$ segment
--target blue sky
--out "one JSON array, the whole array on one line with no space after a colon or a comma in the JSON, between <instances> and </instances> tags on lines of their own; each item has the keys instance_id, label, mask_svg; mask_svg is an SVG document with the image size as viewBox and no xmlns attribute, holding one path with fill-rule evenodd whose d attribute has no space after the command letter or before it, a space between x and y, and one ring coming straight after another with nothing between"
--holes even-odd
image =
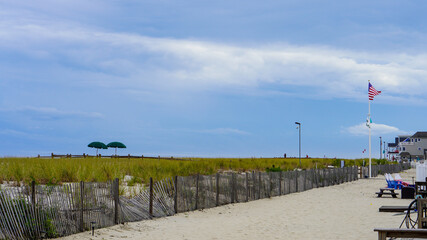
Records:
<instances>
[{"instance_id":1,"label":"blue sky","mask_svg":"<svg viewBox=\"0 0 427 240\"><path fill-rule=\"evenodd\" d=\"M426 18L427 3L422 1L270 1L115 1L0 1L0 145L0 156L31 156L54 153L95 153L86 146L90 141L121 141L129 147L122 154L130 154L214 157L251 157L298 156L298 133L294 121L302 122L302 154L316 157L368 157L361 152L368 147L367 129L364 125L368 109L367 80L370 79L375 88L384 92L372 102L373 136L373 157L379 156L379 135L387 141L393 141L395 135L425 130L427 98L427 38ZM102 154L112 154L113 150L103 150Z\"/></svg>"}]
</instances>

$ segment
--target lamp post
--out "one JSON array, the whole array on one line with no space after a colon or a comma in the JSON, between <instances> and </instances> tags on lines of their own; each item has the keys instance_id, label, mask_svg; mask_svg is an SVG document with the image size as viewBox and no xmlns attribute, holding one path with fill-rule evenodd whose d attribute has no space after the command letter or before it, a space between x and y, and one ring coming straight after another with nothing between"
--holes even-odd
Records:
<instances>
[{"instance_id":1,"label":"lamp post","mask_svg":"<svg viewBox=\"0 0 427 240\"><path fill-rule=\"evenodd\" d=\"M382 137L381 136L379 137L380 141L380 159L382 159Z\"/></svg>"},{"instance_id":2,"label":"lamp post","mask_svg":"<svg viewBox=\"0 0 427 240\"><path fill-rule=\"evenodd\" d=\"M383 159L387 160L386 159L386 143L387 142L383 141L383 147L384 145L383 154Z\"/></svg>"},{"instance_id":3,"label":"lamp post","mask_svg":"<svg viewBox=\"0 0 427 240\"><path fill-rule=\"evenodd\" d=\"M299 160L300 168L302 168L301 157L301 123L297 122L294 123L298 125L297 128L298 130L299 128Z\"/></svg>"}]
</instances>

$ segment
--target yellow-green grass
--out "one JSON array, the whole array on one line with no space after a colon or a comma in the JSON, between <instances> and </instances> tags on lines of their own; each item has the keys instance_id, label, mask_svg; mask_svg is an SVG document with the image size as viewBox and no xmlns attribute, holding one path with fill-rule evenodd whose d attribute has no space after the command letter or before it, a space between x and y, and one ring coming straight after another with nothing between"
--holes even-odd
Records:
<instances>
[{"instance_id":1,"label":"yellow-green grass","mask_svg":"<svg viewBox=\"0 0 427 240\"><path fill-rule=\"evenodd\" d=\"M219 171L231 170L240 172L251 171L264 171L272 166L279 167L283 170L292 170L299 167L299 160L295 158L192 158L187 161L164 159L122 159L100 158L67 158L55 159L33 158L0 158L0 182L8 181L23 182L27 183L33 180L42 184L59 184L63 182L92 181L104 182L116 178L122 179L126 175L133 176L132 182L147 182L151 176L155 180L159 180L175 176L187 176L197 174L213 174ZM309 158L302 160L302 168L306 169L311 168L323 168L329 165L333 165L338 166L343 159ZM362 165L363 159L352 160L350 159L345 159L346 166ZM379 163L378 159L373 161L374 164Z\"/></svg>"}]
</instances>

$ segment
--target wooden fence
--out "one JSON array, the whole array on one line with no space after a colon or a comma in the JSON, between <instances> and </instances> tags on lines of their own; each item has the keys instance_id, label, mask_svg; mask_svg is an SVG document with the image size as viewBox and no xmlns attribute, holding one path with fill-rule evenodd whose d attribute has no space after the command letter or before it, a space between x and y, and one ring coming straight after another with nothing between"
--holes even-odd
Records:
<instances>
[{"instance_id":1,"label":"wooden fence","mask_svg":"<svg viewBox=\"0 0 427 240\"><path fill-rule=\"evenodd\" d=\"M183 177L177 177L156 182L152 181L135 196L131 197L120 196L118 179L105 183L71 183L58 186L44 186L32 184L28 186L18 187L4 187L0 189L0 239L35 239L65 236L96 228L111 226L118 223L138 221L155 217L171 216L176 213L209 208L232 203L245 202L303 191L320 187L325 187L351 181L357 180L360 173L357 167L347 167L330 169L315 169L299 171L275 172L219 173L212 175L199 175ZM410 167L406 165L393 165L373 166L373 176L386 172L392 173L401 171Z\"/></svg>"},{"instance_id":2,"label":"wooden fence","mask_svg":"<svg viewBox=\"0 0 427 240\"><path fill-rule=\"evenodd\" d=\"M177 158L172 156L168 157L154 156L134 155L129 155L131 154L125 155L100 155L102 154L95 155L91 155L83 153L82 155L74 154L57 154L51 153L51 155L49 156L44 156L38 155L37 158L49 158L53 159L58 158L118 158L129 159L133 158L138 159L138 158L143 159L154 159L171 160L188 161L192 161L191 159L185 158Z\"/></svg>"}]
</instances>

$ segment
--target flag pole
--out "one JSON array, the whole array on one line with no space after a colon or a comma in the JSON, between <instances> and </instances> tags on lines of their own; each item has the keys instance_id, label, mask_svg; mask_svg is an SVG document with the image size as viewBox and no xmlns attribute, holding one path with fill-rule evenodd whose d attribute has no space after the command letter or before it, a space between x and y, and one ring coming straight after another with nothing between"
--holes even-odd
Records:
<instances>
[{"instance_id":1,"label":"flag pole","mask_svg":"<svg viewBox=\"0 0 427 240\"><path fill-rule=\"evenodd\" d=\"M369 123L368 121L369 127L369 178L373 177L372 176L371 161L371 127L370 123L371 119L371 111L370 102L371 102L368 97L369 106L368 119ZM370 80L367 81L370 82Z\"/></svg>"}]
</instances>

